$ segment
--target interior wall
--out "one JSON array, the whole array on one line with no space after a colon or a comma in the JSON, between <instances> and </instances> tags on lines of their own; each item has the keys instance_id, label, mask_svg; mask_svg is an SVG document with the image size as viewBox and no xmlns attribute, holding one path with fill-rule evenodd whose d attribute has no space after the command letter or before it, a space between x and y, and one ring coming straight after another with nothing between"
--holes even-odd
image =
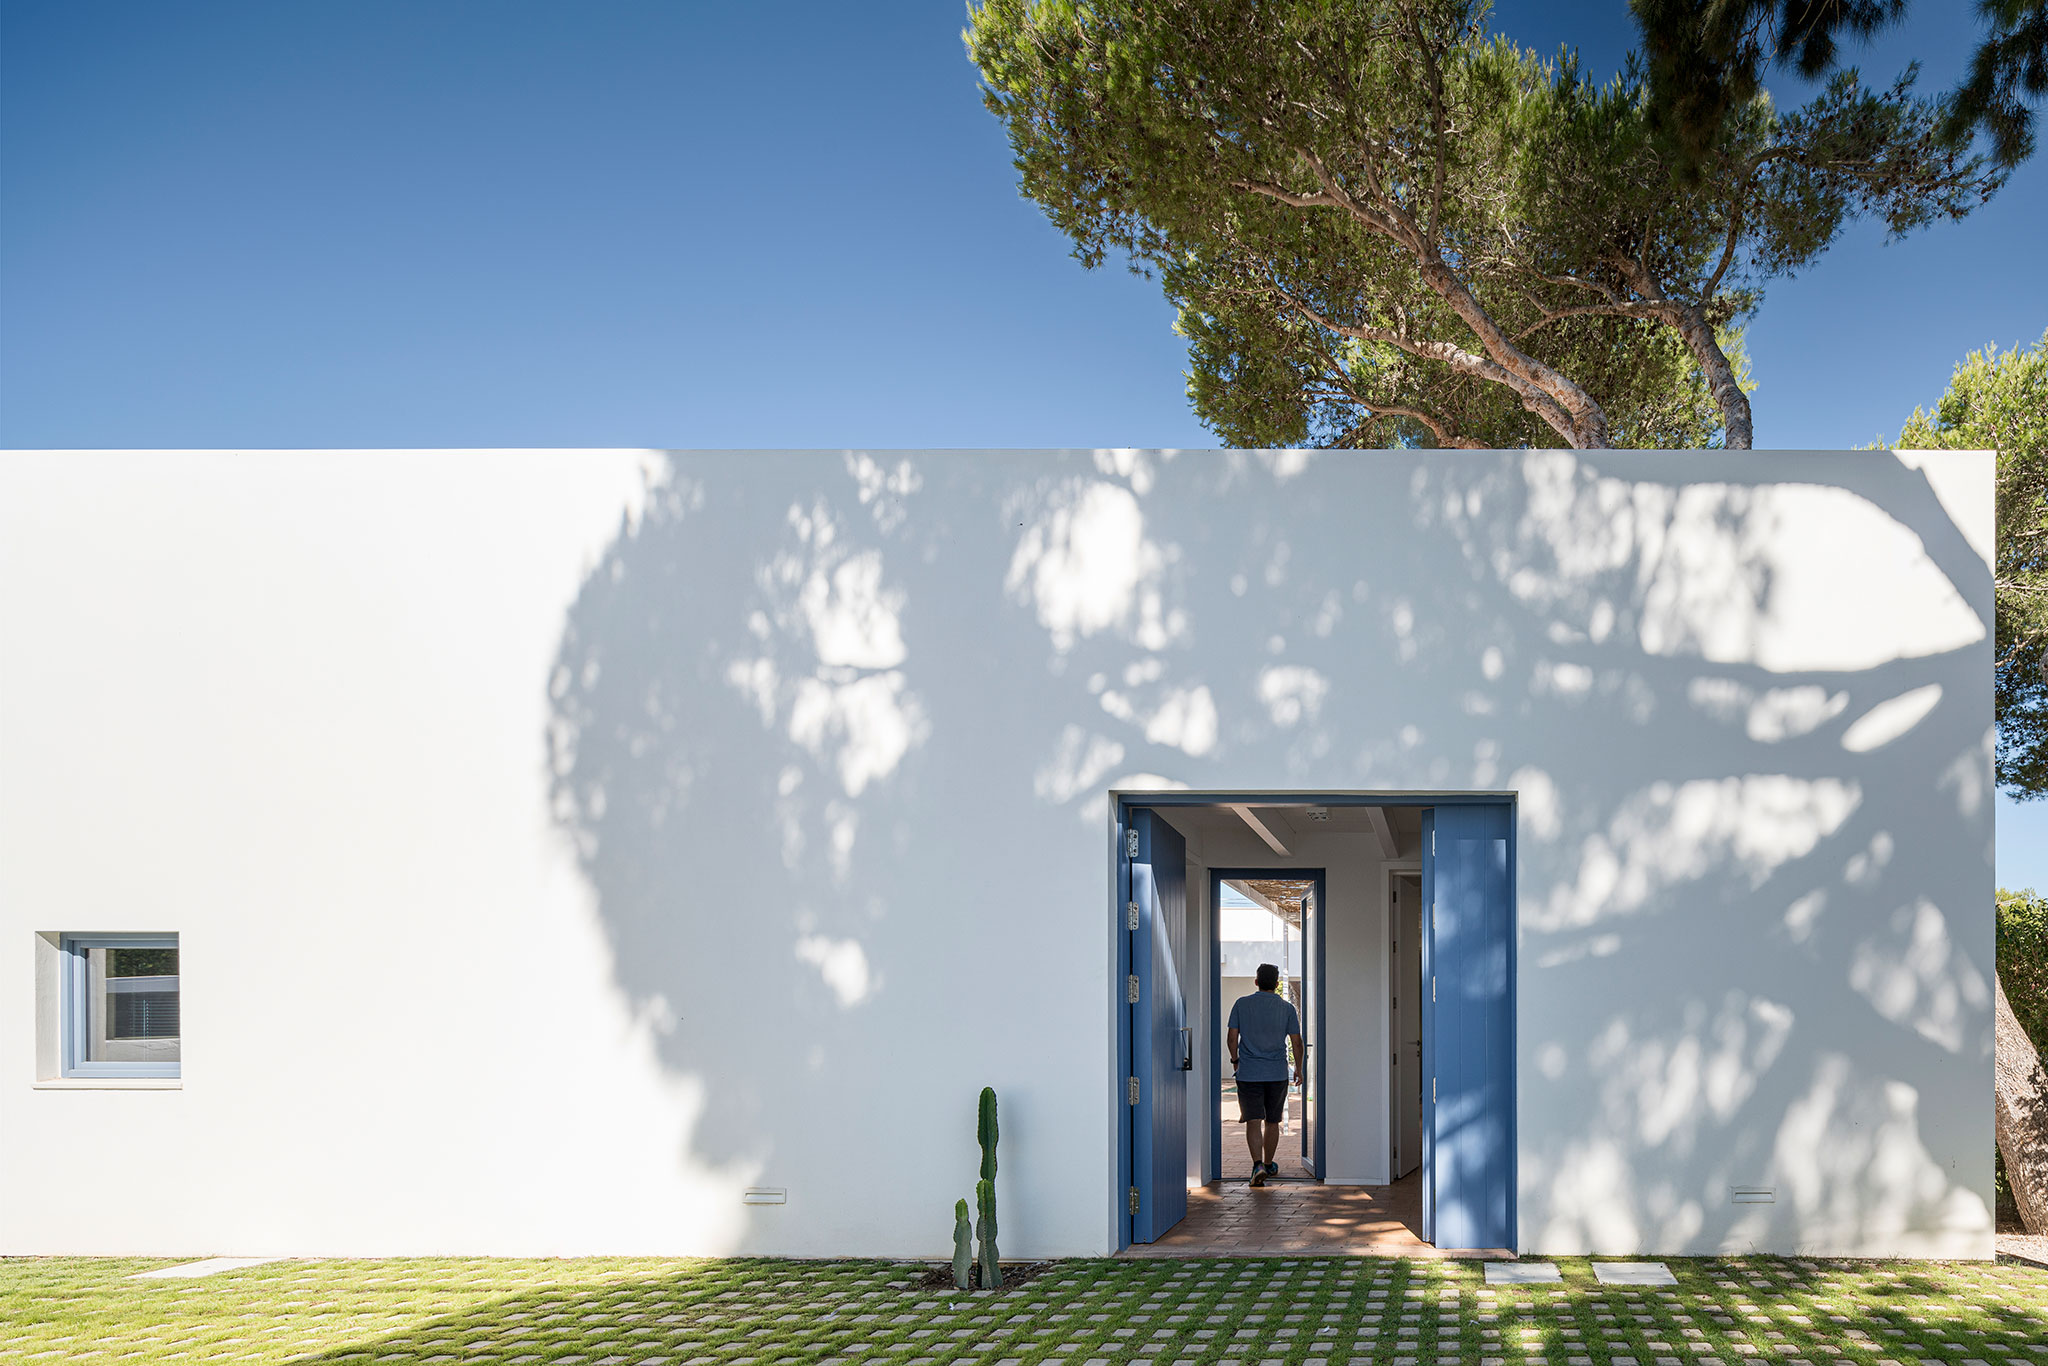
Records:
<instances>
[{"instance_id":1,"label":"interior wall","mask_svg":"<svg viewBox=\"0 0 2048 1366\"><path fill-rule=\"evenodd\" d=\"M1190 851L1187 881L1187 902L1190 932L1186 938L1188 954L1180 966L1181 981L1187 986L1187 1017L1193 1032L1193 1067L1188 1082L1187 1169L1190 1186L1198 1186L1215 1177L1209 1158L1209 1107L1214 1088L1209 1041L1218 1012L1211 991L1210 956L1214 910L1211 904L1209 871Z\"/></svg>"}]
</instances>

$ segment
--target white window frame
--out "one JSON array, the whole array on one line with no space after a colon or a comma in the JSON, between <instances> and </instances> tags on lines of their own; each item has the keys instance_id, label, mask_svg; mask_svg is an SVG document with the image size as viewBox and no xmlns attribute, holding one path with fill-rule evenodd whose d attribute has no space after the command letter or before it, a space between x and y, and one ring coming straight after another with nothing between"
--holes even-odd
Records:
<instances>
[{"instance_id":1,"label":"white window frame","mask_svg":"<svg viewBox=\"0 0 2048 1366\"><path fill-rule=\"evenodd\" d=\"M67 1078L180 1078L182 1061L157 1062L88 1060L85 1054L90 1031L88 985L88 952L93 949L178 949L178 934L64 934L60 941L60 964L61 1076ZM180 1001L180 1048L182 1054L182 997Z\"/></svg>"}]
</instances>

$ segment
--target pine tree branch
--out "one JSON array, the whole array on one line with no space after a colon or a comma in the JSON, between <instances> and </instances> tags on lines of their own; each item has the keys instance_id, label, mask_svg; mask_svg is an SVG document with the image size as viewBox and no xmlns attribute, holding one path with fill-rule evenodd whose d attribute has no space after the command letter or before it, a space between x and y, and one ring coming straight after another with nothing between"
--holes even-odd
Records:
<instances>
[{"instance_id":1,"label":"pine tree branch","mask_svg":"<svg viewBox=\"0 0 2048 1366\"><path fill-rule=\"evenodd\" d=\"M1514 340L1518 342L1555 322L1577 317L1596 316L1610 316L1665 321L1665 311L1657 305L1645 302L1620 302L1622 303L1587 305L1555 310L1538 309L1543 313L1542 319L1514 334Z\"/></svg>"},{"instance_id":2,"label":"pine tree branch","mask_svg":"<svg viewBox=\"0 0 2048 1366\"><path fill-rule=\"evenodd\" d=\"M1292 294L1283 286L1275 283L1271 286L1300 317L1328 331L1354 339L1391 345L1411 355L1449 365L1454 371L1504 385L1517 394L1526 409L1537 415L1574 446L1579 445L1580 434L1569 411L1537 385L1497 362L1449 342L1412 339L1404 331L1339 323Z\"/></svg>"}]
</instances>

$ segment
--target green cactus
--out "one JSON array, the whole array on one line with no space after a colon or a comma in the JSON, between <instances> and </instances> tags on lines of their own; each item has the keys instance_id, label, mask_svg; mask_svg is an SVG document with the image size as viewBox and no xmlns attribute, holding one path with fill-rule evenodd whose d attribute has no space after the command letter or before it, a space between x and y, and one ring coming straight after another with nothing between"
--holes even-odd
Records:
<instances>
[{"instance_id":1,"label":"green cactus","mask_svg":"<svg viewBox=\"0 0 2048 1366\"><path fill-rule=\"evenodd\" d=\"M965 1199L956 1200L955 1211L953 1269L954 1283L957 1289L967 1290L972 1288L972 1270L974 1263L969 1205Z\"/></svg>"},{"instance_id":2,"label":"green cactus","mask_svg":"<svg viewBox=\"0 0 2048 1366\"><path fill-rule=\"evenodd\" d=\"M976 1190L979 1218L978 1228L980 1284L983 1290L999 1288L1002 1284L997 1243L996 1204L993 1180L983 1179L977 1183Z\"/></svg>"},{"instance_id":3,"label":"green cactus","mask_svg":"<svg viewBox=\"0 0 2048 1366\"><path fill-rule=\"evenodd\" d=\"M979 1096L977 1135L982 1154L979 1178L984 1181L993 1181L997 1173L997 1153L998 1131L996 1094L992 1088L984 1087Z\"/></svg>"},{"instance_id":4,"label":"green cactus","mask_svg":"<svg viewBox=\"0 0 2048 1366\"><path fill-rule=\"evenodd\" d=\"M981 1284L984 1289L998 1288L1002 1282L996 1247L996 1200L994 1182L997 1172L998 1118L997 1096L992 1087L984 1087L979 1096L977 1123L977 1137L982 1153L979 1181L976 1190L980 1221L980 1252Z\"/></svg>"}]
</instances>

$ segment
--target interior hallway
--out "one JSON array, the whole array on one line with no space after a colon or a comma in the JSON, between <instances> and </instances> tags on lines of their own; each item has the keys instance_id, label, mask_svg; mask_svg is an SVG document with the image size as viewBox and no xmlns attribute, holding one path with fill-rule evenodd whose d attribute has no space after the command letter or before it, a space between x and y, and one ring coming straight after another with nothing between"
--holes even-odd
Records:
<instances>
[{"instance_id":1,"label":"interior hallway","mask_svg":"<svg viewBox=\"0 0 2048 1366\"><path fill-rule=\"evenodd\" d=\"M1286 1182L1255 1189L1239 1178L1188 1190L1188 1216L1156 1243L1133 1245L1122 1255L1132 1257L1351 1255L1470 1258L1514 1256L1510 1250L1442 1251L1424 1242L1420 1234L1421 1192L1419 1172L1385 1187L1331 1186L1310 1182Z\"/></svg>"}]
</instances>

